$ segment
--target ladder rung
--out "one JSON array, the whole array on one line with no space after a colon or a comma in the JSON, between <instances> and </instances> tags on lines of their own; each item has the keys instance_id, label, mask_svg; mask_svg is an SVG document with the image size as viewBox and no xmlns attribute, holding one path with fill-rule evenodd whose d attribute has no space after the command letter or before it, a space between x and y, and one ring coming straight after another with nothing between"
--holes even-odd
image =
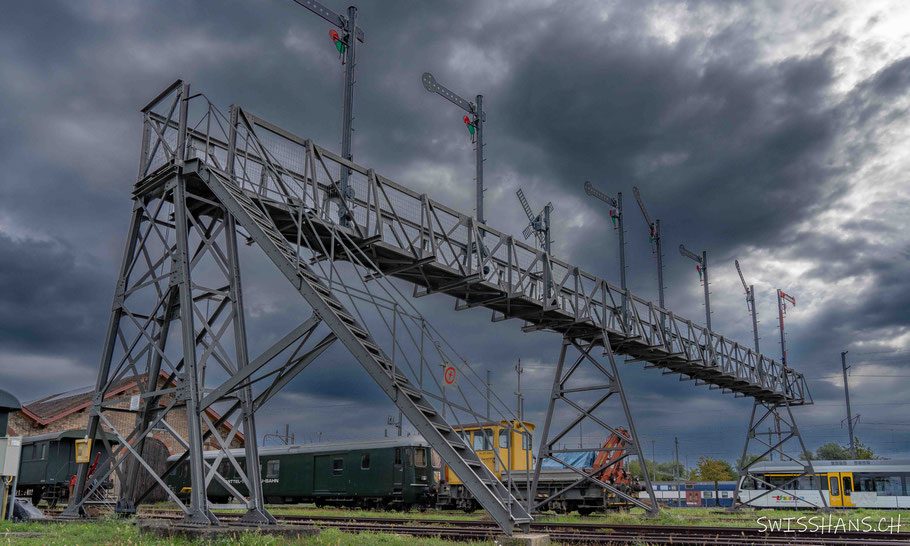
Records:
<instances>
[{"instance_id":1,"label":"ladder rung","mask_svg":"<svg viewBox=\"0 0 910 546\"><path fill-rule=\"evenodd\" d=\"M433 416L437 414L436 410L434 408L427 406L416 404L417 409L423 413L425 415L429 416Z\"/></svg>"}]
</instances>

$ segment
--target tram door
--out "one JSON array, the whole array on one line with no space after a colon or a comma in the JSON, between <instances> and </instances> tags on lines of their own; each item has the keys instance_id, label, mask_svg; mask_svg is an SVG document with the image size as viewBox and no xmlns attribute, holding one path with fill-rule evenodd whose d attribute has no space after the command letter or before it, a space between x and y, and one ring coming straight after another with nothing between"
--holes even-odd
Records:
<instances>
[{"instance_id":1,"label":"tram door","mask_svg":"<svg viewBox=\"0 0 910 546\"><path fill-rule=\"evenodd\" d=\"M852 507L856 505L852 502L853 482L852 473L828 473L830 502L832 507Z\"/></svg>"}]
</instances>

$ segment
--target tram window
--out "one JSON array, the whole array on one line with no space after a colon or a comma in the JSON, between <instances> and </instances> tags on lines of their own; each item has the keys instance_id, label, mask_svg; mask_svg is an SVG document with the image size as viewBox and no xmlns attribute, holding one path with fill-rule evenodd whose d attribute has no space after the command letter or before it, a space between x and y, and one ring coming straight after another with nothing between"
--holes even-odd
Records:
<instances>
[{"instance_id":1,"label":"tram window","mask_svg":"<svg viewBox=\"0 0 910 546\"><path fill-rule=\"evenodd\" d=\"M843 483L843 495L847 496L851 495L852 489L852 481L850 477L846 476L842 477Z\"/></svg>"},{"instance_id":2,"label":"tram window","mask_svg":"<svg viewBox=\"0 0 910 546\"><path fill-rule=\"evenodd\" d=\"M42 442L39 446L39 455L37 458L42 460L47 458L48 454L48 442Z\"/></svg>"},{"instance_id":3,"label":"tram window","mask_svg":"<svg viewBox=\"0 0 910 546\"><path fill-rule=\"evenodd\" d=\"M337 458L333 460L333 475L342 475L344 468L344 462L342 458Z\"/></svg>"},{"instance_id":4,"label":"tram window","mask_svg":"<svg viewBox=\"0 0 910 546\"><path fill-rule=\"evenodd\" d=\"M401 465L402 461L401 454L401 448L396 447L394 453L394 464L397 465Z\"/></svg>"},{"instance_id":5,"label":"tram window","mask_svg":"<svg viewBox=\"0 0 910 546\"><path fill-rule=\"evenodd\" d=\"M840 492L838 480L838 476L830 476L830 494L835 496L839 496Z\"/></svg>"},{"instance_id":6,"label":"tram window","mask_svg":"<svg viewBox=\"0 0 910 546\"><path fill-rule=\"evenodd\" d=\"M483 444L484 448L482 449L488 450L493 449L493 429L483 429Z\"/></svg>"},{"instance_id":7,"label":"tram window","mask_svg":"<svg viewBox=\"0 0 910 546\"><path fill-rule=\"evenodd\" d=\"M486 449L488 449L484 447L484 436L479 429L478 431L475 431L473 438L473 449L476 451Z\"/></svg>"},{"instance_id":8,"label":"tram window","mask_svg":"<svg viewBox=\"0 0 910 546\"><path fill-rule=\"evenodd\" d=\"M854 475L856 492L874 492L881 496L901 496L902 490L901 476L896 476L874 473L858 473Z\"/></svg>"},{"instance_id":9,"label":"tram window","mask_svg":"<svg viewBox=\"0 0 910 546\"><path fill-rule=\"evenodd\" d=\"M275 459L271 460L268 460L266 464L266 478L278 478L280 469L280 460Z\"/></svg>"},{"instance_id":10,"label":"tram window","mask_svg":"<svg viewBox=\"0 0 910 546\"><path fill-rule=\"evenodd\" d=\"M368 453L363 453L361 459L361 469L365 470L370 468L370 454Z\"/></svg>"},{"instance_id":11,"label":"tram window","mask_svg":"<svg viewBox=\"0 0 910 546\"><path fill-rule=\"evenodd\" d=\"M426 452L426 448L415 448L415 467L426 467L427 463Z\"/></svg>"},{"instance_id":12,"label":"tram window","mask_svg":"<svg viewBox=\"0 0 910 546\"><path fill-rule=\"evenodd\" d=\"M32 460L34 457L34 445L30 444L23 447L22 452L22 460Z\"/></svg>"},{"instance_id":13,"label":"tram window","mask_svg":"<svg viewBox=\"0 0 910 546\"><path fill-rule=\"evenodd\" d=\"M531 449L531 435L528 433L523 433L522 436L522 449L527 450Z\"/></svg>"},{"instance_id":14,"label":"tram window","mask_svg":"<svg viewBox=\"0 0 910 546\"><path fill-rule=\"evenodd\" d=\"M499 448L509 448L509 442L510 430L500 429L499 434Z\"/></svg>"},{"instance_id":15,"label":"tram window","mask_svg":"<svg viewBox=\"0 0 910 546\"><path fill-rule=\"evenodd\" d=\"M406 463L408 467L413 466L413 452L410 448L405 450L406 456Z\"/></svg>"}]
</instances>

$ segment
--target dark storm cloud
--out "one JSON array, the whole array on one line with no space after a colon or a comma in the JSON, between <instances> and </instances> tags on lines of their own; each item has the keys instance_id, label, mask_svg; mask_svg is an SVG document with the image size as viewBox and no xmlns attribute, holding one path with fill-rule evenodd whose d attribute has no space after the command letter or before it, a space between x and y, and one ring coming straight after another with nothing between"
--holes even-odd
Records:
<instances>
[{"instance_id":1,"label":"dark storm cloud","mask_svg":"<svg viewBox=\"0 0 910 546\"><path fill-rule=\"evenodd\" d=\"M521 184L536 207L551 199L556 203L558 254L618 284L614 239L605 211L581 200L580 183L588 178L611 193L622 191L626 198L630 286L645 295L654 294L653 263L630 191L637 184L664 227L669 307L687 317L701 317L700 294L692 267L674 254L679 242L711 252L718 265L751 255L811 262L805 281L869 283L868 295L827 302L791 330L790 352L798 368L821 373L851 339L879 344L907 329L906 259L888 257L876 238L890 231L886 217L866 214L845 225L851 235L802 231L803 223L839 200L863 165L880 152L886 127L900 120L910 72L910 59L898 59L839 97L833 91L838 78L837 52L852 45L834 26L812 47L767 60L764 29L779 15L742 3L691 3L716 21L709 29L681 26L677 41L649 31L651 18L677 4L625 2L606 9L586 2L531 6L496 3L374 3L361 5L360 20L368 38L359 53L354 150L355 160L462 210L471 210L472 151L456 108L422 89L418 76L426 69L465 98L483 92L488 109L487 211L494 228L518 234L525 221L513 193ZM0 352L66 357L88 370L81 383L60 385L60 391L92 382L123 242L139 141L138 108L174 79L184 77L219 105L236 104L333 150L339 147L341 70L324 22L289 2L154 5L87 2L15 6L0 23L1 66L5 98L0 108L0 162L7 168L0 189L0 277L11 280L0 293ZM492 368L494 389L512 404L517 358L529 366L524 384L529 414L539 423L560 341L553 333L522 334L517 321L490 323L488 310L453 313L451 299L438 295L416 300L415 304L479 371ZM749 405L630 365L622 367L642 435L700 434L715 452L728 451L730 432L739 444ZM301 408L325 407L300 429L366 435L382 425L392 405L337 346L302 376L264 418L264 431ZM255 354L307 316L298 296L265 259L243 249L251 353ZM741 341L752 339L739 294L724 294L715 283L712 306L725 334ZM713 433L696 421L671 422L679 410L726 416ZM763 310L763 349L775 355L773 316ZM839 394L828 382L812 381L812 390L833 404ZM812 17L818 29L834 20L840 8L828 6ZM888 215L907 213L906 195L886 203ZM24 400L45 387L22 381Z\"/></svg>"},{"instance_id":2,"label":"dark storm cloud","mask_svg":"<svg viewBox=\"0 0 910 546\"><path fill-rule=\"evenodd\" d=\"M0 347L6 352L71 355L75 352L81 357L87 357L92 351L86 349L86 340L97 339L98 330L103 328L105 312L109 309L111 287L101 279L96 279L91 268L77 263L74 250L65 242L28 239L17 240L0 232L0 284L3 288L3 297L0 301Z\"/></svg>"}]
</instances>

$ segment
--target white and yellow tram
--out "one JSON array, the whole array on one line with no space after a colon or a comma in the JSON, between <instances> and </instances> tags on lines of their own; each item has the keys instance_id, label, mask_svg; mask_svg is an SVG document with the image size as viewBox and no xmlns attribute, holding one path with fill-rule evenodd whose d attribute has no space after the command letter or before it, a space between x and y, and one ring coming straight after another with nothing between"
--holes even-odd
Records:
<instances>
[{"instance_id":1,"label":"white and yellow tram","mask_svg":"<svg viewBox=\"0 0 910 546\"><path fill-rule=\"evenodd\" d=\"M753 465L750 472L760 479L744 478L740 486L740 502L757 507L780 508L815 508L823 505L819 492L825 497L825 504L837 508L910 508L910 460L839 460L835 461L811 461L816 474L798 477L804 472L802 463L788 462L763 462Z\"/></svg>"}]
</instances>

